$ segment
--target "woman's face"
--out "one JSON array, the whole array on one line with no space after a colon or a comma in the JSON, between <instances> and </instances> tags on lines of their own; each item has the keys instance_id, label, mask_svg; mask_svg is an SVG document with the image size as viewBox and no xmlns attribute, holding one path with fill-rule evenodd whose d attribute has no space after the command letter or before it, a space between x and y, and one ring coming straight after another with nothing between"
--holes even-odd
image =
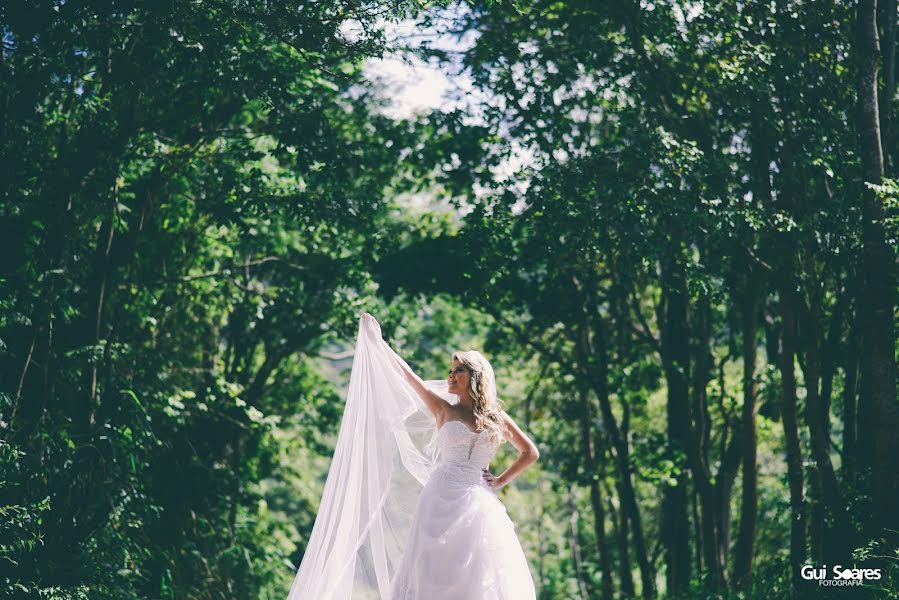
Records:
<instances>
[{"instance_id":1,"label":"woman's face","mask_svg":"<svg viewBox=\"0 0 899 600\"><path fill-rule=\"evenodd\" d=\"M449 371L447 379L448 387L448 392L457 395L468 389L471 375L468 369L457 359L453 359L452 365Z\"/></svg>"}]
</instances>

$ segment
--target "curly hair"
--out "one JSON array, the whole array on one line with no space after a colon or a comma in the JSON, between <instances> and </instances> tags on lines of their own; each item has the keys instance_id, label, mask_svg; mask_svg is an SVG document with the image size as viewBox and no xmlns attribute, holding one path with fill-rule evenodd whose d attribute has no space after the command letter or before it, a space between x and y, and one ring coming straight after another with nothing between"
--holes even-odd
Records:
<instances>
[{"instance_id":1,"label":"curly hair","mask_svg":"<svg viewBox=\"0 0 899 600\"><path fill-rule=\"evenodd\" d=\"M453 353L452 358L459 361L470 372L469 391L473 401L473 411L475 418L477 431L486 431L494 441L502 442L506 433L506 429L502 416L503 405L497 396L494 372L490 363L480 352L473 350L459 351Z\"/></svg>"}]
</instances>

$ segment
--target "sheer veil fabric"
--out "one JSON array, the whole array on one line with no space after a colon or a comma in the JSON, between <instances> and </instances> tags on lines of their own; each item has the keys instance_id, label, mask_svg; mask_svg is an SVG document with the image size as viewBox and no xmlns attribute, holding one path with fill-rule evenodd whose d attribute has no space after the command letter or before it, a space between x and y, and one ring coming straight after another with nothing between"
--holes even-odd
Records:
<instances>
[{"instance_id":1,"label":"sheer veil fabric","mask_svg":"<svg viewBox=\"0 0 899 600\"><path fill-rule=\"evenodd\" d=\"M377 326L370 320L360 319L347 399L335 449L311 537L287 600L389 599L391 581L399 565L419 494L434 470L437 461L436 424L434 418L400 372L393 359L396 355L382 338ZM449 394L445 381L428 381L426 385L451 402L457 402L456 396Z\"/></svg>"}]
</instances>

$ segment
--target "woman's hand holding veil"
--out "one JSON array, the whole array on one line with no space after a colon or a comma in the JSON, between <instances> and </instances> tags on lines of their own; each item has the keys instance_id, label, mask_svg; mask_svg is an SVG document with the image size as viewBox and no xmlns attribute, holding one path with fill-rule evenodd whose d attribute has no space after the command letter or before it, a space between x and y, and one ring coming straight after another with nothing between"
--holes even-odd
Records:
<instances>
[{"instance_id":1,"label":"woman's hand holding veil","mask_svg":"<svg viewBox=\"0 0 899 600\"><path fill-rule=\"evenodd\" d=\"M374 316L367 312L363 312L362 315L363 322L364 322L374 329L373 330L377 332L380 337L381 333L381 328L379 323Z\"/></svg>"},{"instance_id":2,"label":"woman's hand holding veil","mask_svg":"<svg viewBox=\"0 0 899 600\"><path fill-rule=\"evenodd\" d=\"M405 361L398 355L393 350L382 336L381 327L379 323L375 317L369 313L363 312L361 317L364 324L372 330L379 337L378 341L386 347L394 367L403 375L408 378L411 374L414 378L414 373Z\"/></svg>"}]
</instances>

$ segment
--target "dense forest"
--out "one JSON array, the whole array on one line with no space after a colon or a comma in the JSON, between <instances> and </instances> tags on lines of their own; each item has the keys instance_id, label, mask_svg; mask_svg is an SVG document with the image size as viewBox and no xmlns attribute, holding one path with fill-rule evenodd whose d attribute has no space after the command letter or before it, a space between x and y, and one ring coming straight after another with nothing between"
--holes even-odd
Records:
<instances>
[{"instance_id":1,"label":"dense forest","mask_svg":"<svg viewBox=\"0 0 899 600\"><path fill-rule=\"evenodd\" d=\"M408 2L403 0L208 0L187 2L39 0L0 4L0 591L6 597L45 599L278 599L286 596L311 531L341 416L357 322L362 310L378 316L386 338L426 378L441 378L455 349L480 348L493 362L505 408L538 444L541 461L501 493L526 551L540 598L899 598L899 403L896 378L897 252L899 245L899 113L896 0L798 0L694 2L681 0ZM454 104L401 116L389 112L397 94L369 77L366 64L383 56L412 57L471 84ZM883 575L848 588L802 578L802 566L877 568ZM414 41L391 35L391 23L415 23Z\"/></svg>"}]
</instances>

